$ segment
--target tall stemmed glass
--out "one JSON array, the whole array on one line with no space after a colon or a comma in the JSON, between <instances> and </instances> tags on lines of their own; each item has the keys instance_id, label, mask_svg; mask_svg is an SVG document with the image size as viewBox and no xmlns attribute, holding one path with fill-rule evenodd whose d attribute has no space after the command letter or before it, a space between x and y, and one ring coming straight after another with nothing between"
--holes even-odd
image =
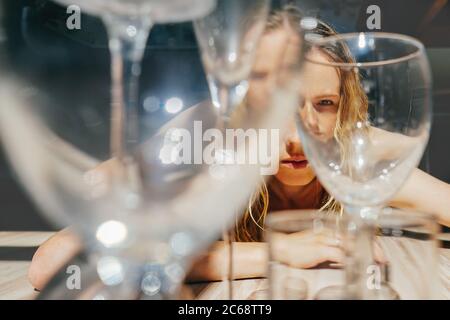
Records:
<instances>
[{"instance_id":1,"label":"tall stemmed glass","mask_svg":"<svg viewBox=\"0 0 450 320\"><path fill-rule=\"evenodd\" d=\"M312 40L305 57L306 61L303 76L302 102L298 115L298 128L307 157L325 188L336 200L343 204L344 210L354 220L347 264L347 298L371 298L373 293L366 286L367 268L374 263L373 246L374 227L380 208L386 206L418 164L428 140L431 115L431 80L430 71L424 47L419 41L403 35L383 33L352 33ZM325 79L319 76L324 74L330 75Z\"/></svg>"},{"instance_id":2,"label":"tall stemmed glass","mask_svg":"<svg viewBox=\"0 0 450 320\"><path fill-rule=\"evenodd\" d=\"M161 23L187 21L203 16L208 13L214 8L215 0L164 1L158 0L129 0L125 1L115 0L111 1L97 0L93 1L87 0L70 1L66 0L54 0L69 5L76 4L89 13L100 16L105 24L109 38L109 46L111 57L112 94L111 99L111 156L117 159L119 166L117 172L122 182L128 185L129 191L138 193L139 185L137 167L134 151L137 146L139 134L138 113L138 84L141 71L141 64L149 33L154 23Z\"/></svg>"},{"instance_id":3,"label":"tall stemmed glass","mask_svg":"<svg viewBox=\"0 0 450 320\"><path fill-rule=\"evenodd\" d=\"M137 209L130 205L126 199L131 197L142 203L145 191L143 189L145 183L141 179L141 175L138 163L139 152L138 147L140 132L138 116L138 106L139 96L138 85L141 72L141 64L150 30L155 23L163 23L187 21L204 16L214 8L215 0L164 1L158 0L129 0L123 1L117 0L109 1L99 0L91 1L81 0L77 1L55 0L62 3L71 4L77 4L91 14L97 15L101 17L106 27L109 39L109 47L111 58L111 77L112 81L111 96L111 119L110 146L111 158L116 160L111 179L115 180L112 184L120 198L125 199L122 204L125 210L131 213Z\"/></svg>"},{"instance_id":4,"label":"tall stemmed glass","mask_svg":"<svg viewBox=\"0 0 450 320\"><path fill-rule=\"evenodd\" d=\"M270 5L270 0L257 0L253 1L237 0L218 0L217 5L212 13L203 18L193 21L197 40L200 46L201 54L214 106L218 109L222 126L226 127L234 108L243 100L248 88L248 79L253 63L256 47L264 29Z\"/></svg>"},{"instance_id":5,"label":"tall stemmed glass","mask_svg":"<svg viewBox=\"0 0 450 320\"><path fill-rule=\"evenodd\" d=\"M218 122L217 127L225 130L229 125L230 119L234 110L242 101L248 89L248 79L253 63L253 59L258 41L264 29L270 5L270 0L257 0L253 1L237 0L218 0L215 10L207 16L194 22L195 33L200 46L203 64L206 72L213 104L218 110ZM228 270L224 280L228 283L228 297L232 300L232 280L233 276L232 265L232 250L233 234L224 229L223 239L228 249ZM224 159L218 159L218 165L224 165ZM230 153L224 150L225 155Z\"/></svg>"},{"instance_id":6,"label":"tall stemmed glass","mask_svg":"<svg viewBox=\"0 0 450 320\"><path fill-rule=\"evenodd\" d=\"M217 117L214 109L203 104L192 108L176 99L167 99L164 92L152 92L151 100L167 100L164 109L144 102L145 116L139 119L144 125L150 117L160 123L158 128L143 126L136 131L141 142L127 154L138 168L125 175L108 151L110 138L109 85L97 67L100 59L104 59L103 52L65 38L60 42L46 40L62 39L38 20L32 27L37 31L33 38L21 30L21 26L32 21L23 21L21 11L28 8L37 18L41 12L35 8L4 1L0 5L8 13L0 17L1 27L6 35L0 47L0 135L7 154L21 182L37 205L53 222L73 226L82 236L89 259L87 268L81 264L82 290L72 290L67 285L68 274L65 268L44 291L40 298L75 299L79 298L130 299L158 299L175 297L194 258L209 244L216 240L224 226L231 226L235 218L261 181L261 176L278 164L278 152L273 150L282 134L268 130L261 130L271 135L259 139L257 134L247 139L233 139L236 158L245 160L246 155L267 154L255 163L251 161L237 162L226 175L212 175L215 168L207 151L216 146L195 129L199 118L204 129L214 129ZM290 103L282 93L274 96L279 100L270 104L270 95L265 92L267 105L263 107L252 104L251 121L243 121L246 128L283 130L286 119L292 117L295 105ZM298 87L298 79L276 82L278 92L293 91L290 86ZM164 124L168 113L180 112L170 123ZM123 1L104 1L106 5L132 3ZM100 1L86 2L86 8L93 8ZM64 22L67 16L64 10L57 18ZM171 69L174 77L180 77L179 70ZM287 105L283 112L279 112L279 104ZM175 2L161 1L161 7ZM175 87L172 94L182 97ZM129 128L129 119L125 120L125 129ZM296 47L303 43L297 39ZM157 80L160 74L152 74ZM134 181L134 172L139 174ZM217 131L209 131L217 136ZM116 179L123 176L128 179Z\"/></svg>"},{"instance_id":7,"label":"tall stemmed glass","mask_svg":"<svg viewBox=\"0 0 450 320\"><path fill-rule=\"evenodd\" d=\"M40 133L46 132L47 138L57 140L54 144L55 150L47 155L50 157L40 164L53 162L50 158L58 154L66 153L70 166L53 164L60 184L58 192L48 192L49 195L59 193L60 208L55 204L56 200L48 198L39 201L52 215L59 211L59 215L68 211L73 215L69 219L69 223L75 223L78 230L85 235L89 244L96 247L93 251L115 256L112 263L119 267L122 262L119 258L126 255L118 247L119 242L128 242L124 247L129 246L129 241L125 241L129 229L138 224L134 218L127 217L143 210L137 203L143 203L145 183L141 181L141 176L137 159L139 151L138 142L144 136L139 127L138 114L138 83L141 70L141 63L150 30L154 23L161 23L187 21L200 17L210 12L215 4L215 0L196 0L180 1L142 0L112 1L96 0L92 1L80 0L75 1L57 0L56 2L69 5L78 5L83 13L93 14L101 17L108 32L111 63L112 86L110 132L110 158L114 168L109 171L114 181L110 185L114 189L111 193L104 190L93 197L92 188L93 174L85 172L100 164L97 159L88 156L56 135L52 131L52 127L48 121L52 113L57 114L51 102L47 102L47 109L38 111L30 116L31 120L28 132L35 130L35 139L38 144ZM106 222L106 235L122 238L115 244L104 242L103 232L96 233L95 229L103 230ZM116 291L115 297L129 297L129 291L123 292ZM90 217L79 217L76 213L93 211ZM99 110L89 106L89 114L96 114ZM106 201L116 204L107 209L103 206ZM21 112L27 112L28 104L20 108ZM61 117L60 121L67 124L68 118ZM108 193L116 195L105 201ZM38 188L29 187L34 195ZM75 117L78 110L74 110L71 114ZM50 126L48 131L40 126ZM33 180L29 175L24 179ZM90 138L99 138L101 134L97 132L98 136ZM82 22L81 28L87 28ZM66 133L73 129L66 128ZM105 215L105 208L110 215ZM103 173L96 172L97 177ZM21 87L22 83L13 86ZM35 92L42 96L43 92ZM40 165L34 165L36 170ZM73 209L79 205L79 210ZM71 188L72 192L65 192ZM59 184L53 181L54 186Z\"/></svg>"}]
</instances>

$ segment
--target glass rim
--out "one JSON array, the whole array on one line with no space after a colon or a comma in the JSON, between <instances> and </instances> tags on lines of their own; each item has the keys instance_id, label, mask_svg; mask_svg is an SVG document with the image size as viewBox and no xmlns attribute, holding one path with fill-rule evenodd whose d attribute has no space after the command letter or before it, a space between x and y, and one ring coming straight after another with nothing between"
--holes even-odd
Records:
<instances>
[{"instance_id":1,"label":"glass rim","mask_svg":"<svg viewBox=\"0 0 450 320\"><path fill-rule=\"evenodd\" d=\"M428 223L437 224L438 222L437 216L435 214L423 212L418 210L403 208L399 208L388 207L381 209L380 213L377 219L380 223L385 219L391 217L405 216L409 219L419 219L423 221Z\"/></svg>"},{"instance_id":2,"label":"glass rim","mask_svg":"<svg viewBox=\"0 0 450 320\"><path fill-rule=\"evenodd\" d=\"M266 225L268 229L276 229L273 225L280 223L285 223L290 221L303 222L307 222L316 219L320 219L324 221L329 221L334 220L337 218L344 222L349 222L351 217L347 214L341 214L337 212L329 210L311 209L289 209L287 210L280 210L271 212L266 221ZM407 209L386 207L381 209L376 222L382 224L385 219L397 217L406 217L409 219L416 219L425 223L429 223L434 225L438 224L436 215L411 209Z\"/></svg>"},{"instance_id":3,"label":"glass rim","mask_svg":"<svg viewBox=\"0 0 450 320\"><path fill-rule=\"evenodd\" d=\"M406 43L410 44L416 48L415 52L408 54L406 54L398 58L387 59L380 61L358 62L321 62L310 59L305 56L305 61L321 65L342 68L367 68L383 66L394 64L414 59L424 53L424 46L422 42L415 38L410 36L396 33L380 32L353 32L351 33L343 33L312 40L309 40L313 47L319 47L325 44L333 42L344 41L350 39L359 37L362 35L369 36L376 39L388 39L401 40Z\"/></svg>"},{"instance_id":4,"label":"glass rim","mask_svg":"<svg viewBox=\"0 0 450 320\"><path fill-rule=\"evenodd\" d=\"M338 212L333 211L329 210L309 209L288 209L286 210L282 210L272 211L266 220L265 224L269 230L276 229L273 225L280 223L285 223L291 221L301 222L305 222L311 221L315 219L319 219L325 221L329 221L334 220L337 218L343 219L340 221L348 221L348 215L342 215Z\"/></svg>"}]
</instances>

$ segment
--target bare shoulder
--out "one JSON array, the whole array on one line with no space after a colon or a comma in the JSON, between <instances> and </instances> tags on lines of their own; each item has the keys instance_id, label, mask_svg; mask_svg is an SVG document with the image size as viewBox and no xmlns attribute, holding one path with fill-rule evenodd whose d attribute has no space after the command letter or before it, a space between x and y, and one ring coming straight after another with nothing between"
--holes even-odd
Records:
<instances>
[{"instance_id":1,"label":"bare shoulder","mask_svg":"<svg viewBox=\"0 0 450 320\"><path fill-rule=\"evenodd\" d=\"M391 201L390 205L401 208L408 208L424 212L431 213L437 216L440 222L445 225L450 225L450 214L448 210L450 206L450 185L447 183L417 168L415 168L404 185Z\"/></svg>"},{"instance_id":2,"label":"bare shoulder","mask_svg":"<svg viewBox=\"0 0 450 320\"><path fill-rule=\"evenodd\" d=\"M375 127L370 127L370 136L372 140L375 144L386 144L386 143L390 145L393 144L398 144L400 143L409 145L415 143L416 143L418 138L409 136L403 134L382 129Z\"/></svg>"},{"instance_id":3,"label":"bare shoulder","mask_svg":"<svg viewBox=\"0 0 450 320\"><path fill-rule=\"evenodd\" d=\"M374 127L370 127L369 133L371 144L377 148L376 151L380 158L389 159L395 159L407 157L413 152L421 152L423 146L425 146L428 136L423 134L416 136L411 136L378 128Z\"/></svg>"}]
</instances>

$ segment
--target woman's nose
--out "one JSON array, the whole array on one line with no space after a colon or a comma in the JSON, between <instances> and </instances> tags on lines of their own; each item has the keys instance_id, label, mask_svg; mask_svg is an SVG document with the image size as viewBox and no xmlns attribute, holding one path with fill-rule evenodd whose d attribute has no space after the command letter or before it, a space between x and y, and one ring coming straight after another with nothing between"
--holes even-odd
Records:
<instances>
[{"instance_id":1,"label":"woman's nose","mask_svg":"<svg viewBox=\"0 0 450 320\"><path fill-rule=\"evenodd\" d=\"M295 154L300 152L302 148L301 147L301 143L295 123L293 123L289 126L289 130L287 134L285 142L286 146L286 151L290 154Z\"/></svg>"},{"instance_id":2,"label":"woman's nose","mask_svg":"<svg viewBox=\"0 0 450 320\"><path fill-rule=\"evenodd\" d=\"M300 113L302 121L308 130L312 131L312 133L316 133L319 132L319 124L317 112L313 105L310 101L307 101L302 109Z\"/></svg>"}]
</instances>

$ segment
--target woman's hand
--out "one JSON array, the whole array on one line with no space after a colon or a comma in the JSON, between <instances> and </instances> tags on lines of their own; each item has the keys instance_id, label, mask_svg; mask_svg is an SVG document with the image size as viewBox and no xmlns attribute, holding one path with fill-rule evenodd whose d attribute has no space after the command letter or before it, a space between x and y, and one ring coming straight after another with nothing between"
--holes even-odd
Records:
<instances>
[{"instance_id":1,"label":"woman's hand","mask_svg":"<svg viewBox=\"0 0 450 320\"><path fill-rule=\"evenodd\" d=\"M343 265L345 256L341 246L341 238L336 236L329 230L325 230L319 233L311 231L303 231L290 234L272 233L271 238L273 246L272 248L275 260L279 261L293 267L300 268L311 268L325 262L331 262Z\"/></svg>"},{"instance_id":2,"label":"woman's hand","mask_svg":"<svg viewBox=\"0 0 450 320\"><path fill-rule=\"evenodd\" d=\"M111 186L114 171L118 165L117 159L112 158L108 160L101 163L93 169L88 171L84 175L84 180L94 194L98 196L104 194L108 192Z\"/></svg>"},{"instance_id":3,"label":"woman's hand","mask_svg":"<svg viewBox=\"0 0 450 320\"><path fill-rule=\"evenodd\" d=\"M69 227L60 231L43 243L34 254L28 273L29 280L33 287L39 290L43 289L46 284L56 272L68 262L76 253L80 251L82 246L81 241L76 234L71 231ZM97 197L108 192L111 185L112 174L117 161L111 158L110 160L103 162L93 169L85 173L84 178L85 183L90 189L92 195Z\"/></svg>"},{"instance_id":4,"label":"woman's hand","mask_svg":"<svg viewBox=\"0 0 450 320\"><path fill-rule=\"evenodd\" d=\"M34 254L28 273L29 280L33 287L38 290L42 290L47 283L55 274L62 267L75 255L81 250L82 246L81 242L77 235L68 228L57 233L42 244Z\"/></svg>"},{"instance_id":5,"label":"woman's hand","mask_svg":"<svg viewBox=\"0 0 450 320\"><path fill-rule=\"evenodd\" d=\"M287 234L273 234L272 237L274 259L293 267L298 268L312 268L327 262L335 264L337 266L343 266L345 262L345 254L343 248L343 239L331 230L324 229L320 232L315 232L311 230ZM373 252L375 261L379 263L385 263L386 261L381 248L375 242Z\"/></svg>"}]
</instances>

